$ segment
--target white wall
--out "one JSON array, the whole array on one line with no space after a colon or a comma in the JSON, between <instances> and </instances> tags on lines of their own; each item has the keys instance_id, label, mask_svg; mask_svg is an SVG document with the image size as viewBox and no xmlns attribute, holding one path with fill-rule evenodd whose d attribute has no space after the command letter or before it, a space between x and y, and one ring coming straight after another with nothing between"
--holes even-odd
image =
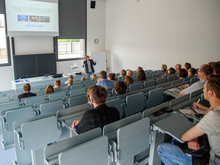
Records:
<instances>
[{"instance_id":1,"label":"white wall","mask_svg":"<svg viewBox=\"0 0 220 165\"><path fill-rule=\"evenodd\" d=\"M141 0L138 2L135 0L106 0L106 49L110 55L112 60L108 62L113 72L118 72L123 68L127 69L128 68L135 69L139 66L141 66L145 69L160 69L161 64L165 63L170 67L178 63L184 64L186 62L190 62L193 67L198 67L202 64L207 62L220 60L220 9L220 0L165 0Z\"/></svg>"},{"instance_id":2,"label":"white wall","mask_svg":"<svg viewBox=\"0 0 220 165\"><path fill-rule=\"evenodd\" d=\"M87 54L90 55L91 55L91 51L104 50L105 50L105 15L106 1L104 0L96 0L96 4L95 9L91 9L90 6L90 1L92 0L87 0ZM99 43L97 44L94 43L95 38L99 39Z\"/></svg>"}]
</instances>

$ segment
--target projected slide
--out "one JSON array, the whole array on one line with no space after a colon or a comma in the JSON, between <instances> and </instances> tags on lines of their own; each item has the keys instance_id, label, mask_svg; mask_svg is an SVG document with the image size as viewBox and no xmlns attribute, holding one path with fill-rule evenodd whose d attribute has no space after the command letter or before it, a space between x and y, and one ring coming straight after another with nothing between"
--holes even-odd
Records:
<instances>
[{"instance_id":1,"label":"projected slide","mask_svg":"<svg viewBox=\"0 0 220 165\"><path fill-rule=\"evenodd\" d=\"M47 35L51 35L50 33L54 34L59 35L58 10L58 0L44 0L46 1L40 0L7 0L6 3L6 11L8 32L9 36L13 36L25 34L26 31L29 35L33 34L37 34L37 32L48 32L44 34Z\"/></svg>"}]
</instances>

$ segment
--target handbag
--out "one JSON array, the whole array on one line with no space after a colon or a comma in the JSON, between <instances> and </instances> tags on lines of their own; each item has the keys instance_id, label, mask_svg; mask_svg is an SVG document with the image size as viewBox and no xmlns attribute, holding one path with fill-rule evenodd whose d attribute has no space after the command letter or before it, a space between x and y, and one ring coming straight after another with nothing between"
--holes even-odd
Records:
<instances>
[{"instance_id":1,"label":"handbag","mask_svg":"<svg viewBox=\"0 0 220 165\"><path fill-rule=\"evenodd\" d=\"M210 150L210 146L208 140L208 138L206 134L203 135L198 138L198 141L200 145L200 149L196 150L189 149L188 146L188 142L182 143L179 142L178 145L184 153L192 155L192 161L193 165L207 165L209 163L210 153L209 155Z\"/></svg>"}]
</instances>

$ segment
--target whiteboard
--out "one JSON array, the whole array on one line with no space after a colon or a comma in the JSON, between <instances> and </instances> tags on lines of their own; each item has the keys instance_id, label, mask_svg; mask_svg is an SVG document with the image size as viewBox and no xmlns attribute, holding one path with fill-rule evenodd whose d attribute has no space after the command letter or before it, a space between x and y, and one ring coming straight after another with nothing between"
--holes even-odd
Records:
<instances>
[{"instance_id":1,"label":"whiteboard","mask_svg":"<svg viewBox=\"0 0 220 165\"><path fill-rule=\"evenodd\" d=\"M104 70L105 72L107 68L107 51L105 50L102 51L95 51L91 52L91 59L93 59L94 63L96 60L96 65L94 66L95 72L95 73L99 73L99 72Z\"/></svg>"}]
</instances>

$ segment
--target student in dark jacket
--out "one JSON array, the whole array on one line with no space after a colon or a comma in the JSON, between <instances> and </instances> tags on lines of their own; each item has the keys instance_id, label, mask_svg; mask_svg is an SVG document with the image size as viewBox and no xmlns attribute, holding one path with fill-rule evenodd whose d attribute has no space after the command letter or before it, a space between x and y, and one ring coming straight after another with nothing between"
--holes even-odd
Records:
<instances>
[{"instance_id":1,"label":"student in dark jacket","mask_svg":"<svg viewBox=\"0 0 220 165\"><path fill-rule=\"evenodd\" d=\"M93 65L96 65L96 60L95 62L91 59L89 59L89 56L86 56L86 59L83 64L83 67L85 67L85 71L88 75L88 78L90 78L90 77L95 71Z\"/></svg>"},{"instance_id":2,"label":"student in dark jacket","mask_svg":"<svg viewBox=\"0 0 220 165\"><path fill-rule=\"evenodd\" d=\"M30 84L29 83L25 83L27 84L24 84L23 89L24 93L19 95L18 98L20 102L22 98L30 97L33 96L37 96L35 95L37 94L33 93L30 92L31 88Z\"/></svg>"},{"instance_id":3,"label":"student in dark jacket","mask_svg":"<svg viewBox=\"0 0 220 165\"><path fill-rule=\"evenodd\" d=\"M93 104L94 108L95 109L90 109L86 111L83 115L81 120L79 121L74 121L72 125L72 128L75 129L78 134L80 134L98 127L102 128L106 125L110 123L114 122L120 119L119 111L114 107L109 107L105 104L107 97L107 91L104 87L97 85L93 85L95 86L90 86L87 92L87 96L91 103Z\"/></svg>"}]
</instances>

